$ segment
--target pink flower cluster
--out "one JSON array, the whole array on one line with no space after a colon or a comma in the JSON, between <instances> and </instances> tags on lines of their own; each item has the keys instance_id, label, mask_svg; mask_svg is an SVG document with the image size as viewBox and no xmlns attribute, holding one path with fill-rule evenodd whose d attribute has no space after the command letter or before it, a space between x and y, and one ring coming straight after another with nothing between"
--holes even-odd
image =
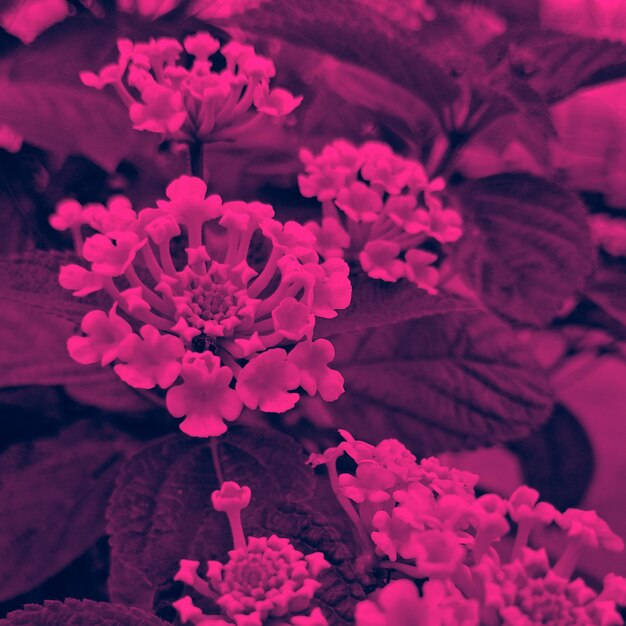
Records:
<instances>
[{"instance_id":1,"label":"pink flower cluster","mask_svg":"<svg viewBox=\"0 0 626 626\"><path fill-rule=\"evenodd\" d=\"M331 402L343 394L343 377L327 365L334 357L333 345L325 339L312 340L316 317L331 318L350 304L351 290L346 263L336 258L320 263L311 232L296 222L278 223L271 206L257 202L223 202L218 195L207 195L207 185L198 178L182 176L167 186L167 200L159 200L156 207L135 212L126 198L114 196L107 205L93 204L84 206L73 200L62 201L49 221L55 229L72 231L77 250L89 265L89 269L72 263L61 268L59 282L79 297L104 290L114 302L109 311L93 310L82 319L81 334L68 339L69 354L80 363L114 364L115 373L127 384L138 389L167 388L166 405L174 417L185 417L180 428L189 435L203 437L221 435L226 429L225 421L236 420L244 406L267 412L286 412L299 401L299 389ZM94 233L82 241L85 228Z\"/></svg>"},{"instance_id":2,"label":"pink flower cluster","mask_svg":"<svg viewBox=\"0 0 626 626\"><path fill-rule=\"evenodd\" d=\"M266 123L269 118L281 118L292 112L301 102L302 97L295 97L283 88L269 88L270 80L277 71L271 59L256 54L252 46L231 41L221 46L219 41L207 33L198 33L185 38L182 45L178 40L171 38L152 39L144 43L134 43L127 39L118 40L119 57L117 63L105 66L99 73L83 72L79 75L85 85L99 89L112 84L127 107L135 129L163 134L167 139L184 142L203 142L230 141ZM222 56L226 66L220 71L215 71L212 59L218 54ZM184 54L194 60L189 64L180 56Z\"/></svg>"},{"instance_id":3,"label":"pink flower cluster","mask_svg":"<svg viewBox=\"0 0 626 626\"><path fill-rule=\"evenodd\" d=\"M607 214L593 214L589 219L592 237L595 244L603 249L607 254L617 257L626 257L626 218L614 217Z\"/></svg>"},{"instance_id":4,"label":"pink flower cluster","mask_svg":"<svg viewBox=\"0 0 626 626\"><path fill-rule=\"evenodd\" d=\"M429 293L435 293L440 272L433 266L439 256L420 247L429 239L444 244L456 241L462 235L462 221L458 212L445 206L440 195L446 185L442 178L429 179L422 164L396 155L387 144L369 141L358 147L345 140L337 140L326 146L317 157L304 148L300 156L306 171L298 177L301 194L306 197L316 197L322 204L322 223L310 222L305 225L316 235L318 252L325 258L337 258L358 259L364 271L372 278L393 282L405 277Z\"/></svg>"},{"instance_id":5,"label":"pink flower cluster","mask_svg":"<svg viewBox=\"0 0 626 626\"><path fill-rule=\"evenodd\" d=\"M316 591L321 586L316 577L330 566L321 552L305 555L293 547L289 540L273 535L269 537L245 537L241 520L241 511L250 503L251 491L247 486L242 487L234 482L224 482L221 488L212 494L213 507L228 516L233 538L234 549L228 552L229 560L224 564L218 561L207 561L205 579L198 574L199 561L182 560L175 580L183 582L205 597L213 600L221 610L221 616L205 615L188 594L173 604L183 623L248 626L327 626L327 622L318 607L305 614Z\"/></svg>"},{"instance_id":6,"label":"pink flower cluster","mask_svg":"<svg viewBox=\"0 0 626 626\"><path fill-rule=\"evenodd\" d=\"M610 551L623 551L624 543L595 512L571 509L561 513L548 503L540 502L538 492L526 486L520 487L507 499L491 493L476 497L474 487L478 479L476 475L442 466L434 456L419 462L398 440L385 440L375 446L355 439L345 431L340 431L346 441L322 454L311 455L311 465L327 464L333 489L345 509L352 507L352 519L369 536L384 567L411 579L428 579L420 597L414 584L406 580L392 582L385 589L358 606L356 626L411 626L421 624L480 626L547 624L581 626L623 624L615 605L626 606L626 579L610 574L605 578L603 591L598 594L579 578L571 580L578 560L587 548L601 547ZM555 564L551 562L545 549L528 548L530 536L547 527L559 527L567 544ZM345 453L356 463L356 472L337 475L336 460ZM499 541L511 539L510 552L498 549Z\"/></svg>"}]
</instances>

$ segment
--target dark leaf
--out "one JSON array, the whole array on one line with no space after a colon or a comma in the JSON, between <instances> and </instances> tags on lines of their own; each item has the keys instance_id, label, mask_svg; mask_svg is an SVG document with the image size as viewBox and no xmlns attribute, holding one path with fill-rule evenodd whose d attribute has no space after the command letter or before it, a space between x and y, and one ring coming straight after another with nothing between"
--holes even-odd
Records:
<instances>
[{"instance_id":1,"label":"dark leaf","mask_svg":"<svg viewBox=\"0 0 626 626\"><path fill-rule=\"evenodd\" d=\"M212 510L211 493L219 487L208 442L181 436L174 436L148 447L128 461L122 470L108 512L112 554L110 593L114 601L150 609L153 605L157 591L172 585L172 579L182 558L199 559L224 558L226 551L231 548L226 516ZM284 501L304 501L310 497L314 488L312 472L305 466L305 457L298 445L285 435L269 430L232 428L226 436L218 440L220 463L225 480L233 480L251 487L253 495L252 503L244 512L244 525L256 507Z\"/></svg>"},{"instance_id":2,"label":"dark leaf","mask_svg":"<svg viewBox=\"0 0 626 626\"><path fill-rule=\"evenodd\" d=\"M507 326L487 313L455 313L335 337L333 341L337 355L334 365L345 377L346 393L328 408L337 415L337 422L358 437L375 442L387 437L398 438L418 455L431 454L446 450L482 446L523 436L541 424L548 416L552 407L551 395L543 373Z\"/></svg>"},{"instance_id":3,"label":"dark leaf","mask_svg":"<svg viewBox=\"0 0 626 626\"><path fill-rule=\"evenodd\" d=\"M120 463L130 448L128 439L116 431L84 420L68 428L56 437L10 447L0 457L0 552L3 556L0 565L0 600L11 598L37 586L79 556L105 533L105 511Z\"/></svg>"},{"instance_id":4,"label":"dark leaf","mask_svg":"<svg viewBox=\"0 0 626 626\"><path fill-rule=\"evenodd\" d=\"M405 280L394 284L372 279L363 273L359 273L351 277L352 289L352 302L346 311L339 311L338 317L333 319L318 319L316 323L316 337L328 337L349 332L388 325L428 316L476 309L476 305L468 301L445 295L431 295Z\"/></svg>"},{"instance_id":5,"label":"dark leaf","mask_svg":"<svg viewBox=\"0 0 626 626\"><path fill-rule=\"evenodd\" d=\"M589 287L586 290L586 296L614 320L619 324L626 329L626 273L618 270L605 267L598 270L591 279Z\"/></svg>"},{"instance_id":6,"label":"dark leaf","mask_svg":"<svg viewBox=\"0 0 626 626\"><path fill-rule=\"evenodd\" d=\"M72 154L82 154L109 171L113 171L117 165L129 151L129 144L136 140L126 109L110 95L80 86L50 84L45 82L29 81L14 82L0 79L0 116L3 122L8 124L24 137L25 141L44 149L66 156Z\"/></svg>"},{"instance_id":7,"label":"dark leaf","mask_svg":"<svg viewBox=\"0 0 626 626\"><path fill-rule=\"evenodd\" d=\"M455 260L458 270L485 303L498 313L509 319L532 325L544 325L553 319L567 299L580 290L592 268L592 249L585 208L575 195L543 179L527 174L506 173L463 184L454 191L464 213L465 233L456 250Z\"/></svg>"},{"instance_id":8,"label":"dark leaf","mask_svg":"<svg viewBox=\"0 0 626 626\"><path fill-rule=\"evenodd\" d=\"M519 458L526 483L539 491L543 500L550 502L561 510L578 505L582 500L591 482L595 467L594 452L587 433L576 417L568 409L561 405L557 405L550 419L540 429L524 439L512 442L508 446Z\"/></svg>"},{"instance_id":9,"label":"dark leaf","mask_svg":"<svg viewBox=\"0 0 626 626\"><path fill-rule=\"evenodd\" d=\"M237 26L249 31L278 38L306 48L329 54L340 60L363 67L406 89L419 97L437 111L457 98L459 89L454 80L422 52L419 36L409 36L405 30L395 26L374 11L353 0L302 0L298 2L287 0L277 0L237 17Z\"/></svg>"},{"instance_id":10,"label":"dark leaf","mask_svg":"<svg viewBox=\"0 0 626 626\"><path fill-rule=\"evenodd\" d=\"M559 101L581 88L619 79L626 76L626 44L614 41L600 40L554 31L531 29L513 29L488 45L485 51L488 61L495 65L507 56L514 73L527 79L531 87L539 93L547 102L552 103Z\"/></svg>"},{"instance_id":11,"label":"dark leaf","mask_svg":"<svg viewBox=\"0 0 626 626\"><path fill-rule=\"evenodd\" d=\"M341 626L353 624L355 605L366 598L367 594L375 588L384 584L382 575L377 577L376 572L361 572L355 561L355 556L358 552L354 542L345 543L340 534L323 515L310 509L306 506L289 503L281 503L276 506L259 510L253 522L254 528L252 535L265 536L272 534L291 539L295 547L306 554L321 550L332 566L319 577L322 586L316 593L311 606L320 606L331 626Z\"/></svg>"},{"instance_id":12,"label":"dark leaf","mask_svg":"<svg viewBox=\"0 0 626 626\"><path fill-rule=\"evenodd\" d=\"M43 606L33 604L27 605L21 610L15 611L9 614L6 619L0 620L0 626L67 626L72 625L83 626L162 626L167 623L151 614L141 610L107 603L88 600L67 599L63 602L55 601L46 601Z\"/></svg>"}]
</instances>

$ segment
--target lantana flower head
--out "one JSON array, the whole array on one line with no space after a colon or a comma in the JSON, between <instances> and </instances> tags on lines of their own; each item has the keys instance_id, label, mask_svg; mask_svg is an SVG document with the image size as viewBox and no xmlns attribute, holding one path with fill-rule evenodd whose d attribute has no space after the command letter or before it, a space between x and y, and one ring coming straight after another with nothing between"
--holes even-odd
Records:
<instances>
[{"instance_id":1,"label":"lantana flower head","mask_svg":"<svg viewBox=\"0 0 626 626\"><path fill-rule=\"evenodd\" d=\"M209 33L201 32L186 37L182 43L175 39L165 37L138 43L125 39L118 40L119 57L117 63L106 65L99 73L83 72L79 75L85 85L99 89L111 84L127 107L135 129L162 134L166 139L185 142L202 142L231 141L265 123L271 118L283 118L297 107L302 99L281 88L270 88L270 80L276 75L276 68L271 60L256 53L252 46L231 41L223 45ZM224 59L225 67L219 71L215 70L214 57L219 54ZM183 55L194 58L190 65L183 59Z\"/></svg>"},{"instance_id":2,"label":"lantana flower head","mask_svg":"<svg viewBox=\"0 0 626 626\"><path fill-rule=\"evenodd\" d=\"M79 296L105 291L114 303L109 312L94 311L86 315L81 325L82 334L69 338L68 347L71 357L82 363L113 364L115 373L130 386L140 389L167 388L166 403L172 415L184 419L180 429L193 436L217 436L226 430L225 422L237 419L243 406L267 412L284 412L294 407L303 392L331 402L343 393L343 377L329 366L335 355L330 341L312 338L317 317L331 318L350 303L351 290L346 263L337 259L320 262L310 232L296 223L277 223L271 206L257 202L223 202L218 195L207 195L207 186L199 179L184 175L167 186L167 199L136 213L125 198L115 197L106 206L95 204L83 206L71 199L59 204L49 223L58 230L70 230L87 267L72 264L61 267L59 283ZM83 240L86 231L93 233Z\"/></svg>"},{"instance_id":3,"label":"lantana flower head","mask_svg":"<svg viewBox=\"0 0 626 626\"><path fill-rule=\"evenodd\" d=\"M275 535L268 537L245 537L241 520L241 511L249 505L251 494L250 489L233 482L225 482L220 489L213 493L212 500L216 510L227 513L235 547L228 552L228 562L208 561L204 577L198 573L200 561L182 560L175 580L182 581L203 596L212 599L220 609L221 616L205 615L188 594L173 604L183 623L253 626L327 626L327 622L319 608L310 609L310 603L320 584L317 577L330 566L320 551L306 555L295 549L289 540Z\"/></svg>"},{"instance_id":4,"label":"lantana flower head","mask_svg":"<svg viewBox=\"0 0 626 626\"><path fill-rule=\"evenodd\" d=\"M572 509L560 513L549 503L541 502L537 491L526 486L519 487L507 499L491 492L479 496L474 489L478 479L477 475L443 466L435 456L417 461L398 441L388 440L375 446L355 439L343 430L344 443L309 458L313 465L327 465L332 487L342 507L356 526L364 552L372 551L382 567L410 580L395 580L356 607L357 626L420 626L424 624L447 626L530 626L536 624L590 626L624 624L616 607L626 605L626 579L609 573L599 594L579 578L571 579L584 552L597 547L616 552L623 550L624 543L595 512ZM560 556L552 562L544 549L531 549L527 544L540 536L536 529L560 528L566 544ZM335 463L344 452L356 462L353 473L339 474ZM399 465L404 470L394 475L386 469ZM423 582L421 596L412 580ZM373 477L373 467L379 468L380 475ZM414 470L405 471L410 463Z\"/></svg>"},{"instance_id":5,"label":"lantana flower head","mask_svg":"<svg viewBox=\"0 0 626 626\"><path fill-rule=\"evenodd\" d=\"M421 163L397 155L385 144L378 142L367 142L358 147L341 138L327 145L316 155L304 148L300 155L306 171L298 177L301 193L306 197L316 197L322 204L322 216L319 222L312 221L306 224L316 238L318 252L325 258L345 258L349 261L358 261L363 269L371 278L394 282L405 278L430 293L435 293L440 274L435 266L440 256L422 247L431 240L443 244L454 243L462 234L462 221L458 211L445 206L442 194L446 184L441 177L430 180Z\"/></svg>"}]
</instances>

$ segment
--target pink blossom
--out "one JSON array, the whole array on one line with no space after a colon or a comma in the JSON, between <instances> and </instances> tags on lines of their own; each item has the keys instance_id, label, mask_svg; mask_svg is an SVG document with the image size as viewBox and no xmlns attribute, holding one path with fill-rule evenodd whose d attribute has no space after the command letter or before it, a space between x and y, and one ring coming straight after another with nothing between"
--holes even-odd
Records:
<instances>
[{"instance_id":1,"label":"pink blossom","mask_svg":"<svg viewBox=\"0 0 626 626\"><path fill-rule=\"evenodd\" d=\"M343 189L338 193L336 201L337 206L344 211L349 218L357 222L372 222L377 219L382 210L382 201L380 195L363 183L356 181L349 187Z\"/></svg>"},{"instance_id":2,"label":"pink blossom","mask_svg":"<svg viewBox=\"0 0 626 626\"><path fill-rule=\"evenodd\" d=\"M139 331L141 337L133 333L124 338L118 347L118 357L122 364L115 365L114 369L117 375L130 386L143 389L149 389L157 385L164 389L170 387L177 378L181 370L181 360L185 351L182 341L177 337L169 335L161 335L157 329L150 325L143 325Z\"/></svg>"},{"instance_id":3,"label":"pink blossom","mask_svg":"<svg viewBox=\"0 0 626 626\"><path fill-rule=\"evenodd\" d=\"M85 337L75 336L69 338L67 344L69 354L76 361L82 364L99 363L103 366L107 365L117 358L120 344L124 338L132 332L131 326L116 313L116 306L114 305L108 314L103 311L95 310L86 314L81 323L81 330L85 333Z\"/></svg>"},{"instance_id":4,"label":"pink blossom","mask_svg":"<svg viewBox=\"0 0 626 626\"><path fill-rule=\"evenodd\" d=\"M406 278L429 293L435 293L439 274L433 265L439 258L420 247L430 239L445 244L456 242L462 234L462 219L457 211L445 205L445 181L440 177L430 180L422 163L396 155L388 145L378 142L368 142L358 147L340 138L325 146L317 156L304 148L300 154L306 172L297 176L301 193L306 197L316 197L322 203L320 223L310 222L305 224L317 238L316 250L325 258L345 258L349 261L358 260L370 277L391 282Z\"/></svg>"},{"instance_id":5,"label":"pink blossom","mask_svg":"<svg viewBox=\"0 0 626 626\"><path fill-rule=\"evenodd\" d=\"M182 375L183 383L169 389L166 398L167 408L174 417L185 417L180 426L181 430L187 434L197 437L217 436L224 433L227 428L225 422L236 420L241 411L242 403L236 392L229 385L234 376L229 368L221 366L218 358L207 352L197 358L189 357L182 363Z\"/></svg>"},{"instance_id":6,"label":"pink blossom","mask_svg":"<svg viewBox=\"0 0 626 626\"><path fill-rule=\"evenodd\" d=\"M249 362L240 373L237 382L237 391L243 402L249 408L254 409L259 408L263 411L280 413L294 407L299 398L298 393L289 393L300 385L300 373L297 367L288 361L286 350L275 348L261 354Z\"/></svg>"},{"instance_id":7,"label":"pink blossom","mask_svg":"<svg viewBox=\"0 0 626 626\"><path fill-rule=\"evenodd\" d=\"M16 153L21 150L23 143L23 138L17 131L7 124L4 123L0 123L0 148L12 153Z\"/></svg>"},{"instance_id":8,"label":"pink blossom","mask_svg":"<svg viewBox=\"0 0 626 626\"><path fill-rule=\"evenodd\" d=\"M212 599L220 611L220 615L205 615L193 602L190 596L185 596L173 604L182 622L192 621L196 623L261 626L266 623L273 623L275 618L279 618L281 623L296 626L328 626L326 620L318 609L310 610L309 606L314 594L320 586L317 577L330 566L320 551L305 555L295 549L289 540L273 535L269 537L245 537L241 519L241 510L249 505L251 493L249 488L233 482L225 482L220 489L212 494L212 500L216 510L225 512L228 516L235 548L228 552L228 562L208 561L206 580L198 574L199 561L183 559L175 579L184 582L201 595ZM309 610L308 616L301 614Z\"/></svg>"},{"instance_id":9,"label":"pink blossom","mask_svg":"<svg viewBox=\"0 0 626 626\"><path fill-rule=\"evenodd\" d=\"M339 487L344 495L355 502L360 503L367 501L374 503L379 503L390 499L390 492L396 481L394 474L377 463L372 461L363 461L358 465L355 476L348 474L341 474L339 477Z\"/></svg>"},{"instance_id":10,"label":"pink blossom","mask_svg":"<svg viewBox=\"0 0 626 626\"><path fill-rule=\"evenodd\" d=\"M59 281L78 296L104 290L130 319L134 335L115 356L117 373L131 386L171 388L166 403L176 417L186 416L180 428L197 436L212 436L225 430L225 421L236 419L243 405L271 412L283 412L293 407L302 393L319 394L326 400L335 399L344 391L340 374L327 367L334 351L324 341L311 344L316 317L333 317L350 303L349 267L341 258L320 262L311 232L295 222L277 223L272 206L259 202L222 201L218 195L207 195L207 185L198 178L183 175L166 187L167 199L157 201L157 207L135 212L126 198L114 197L105 205L70 205L72 215L59 215L59 225L71 228L78 250L89 263L87 269L72 264L61 269ZM82 241L81 224L86 223L98 233ZM202 407L212 401L205 384L221 399L211 407ZM169 54L167 47L162 45L144 54ZM299 342L305 342L305 346L291 354ZM257 250L265 250L260 262Z\"/></svg>"},{"instance_id":11,"label":"pink blossom","mask_svg":"<svg viewBox=\"0 0 626 626\"><path fill-rule=\"evenodd\" d=\"M349 247L350 243L350 236L342 226L340 221L334 218L323 218L321 222L321 226L315 222L307 222L305 225L316 238L316 247L322 256L327 259L336 258L342 258L344 254L343 250Z\"/></svg>"},{"instance_id":12,"label":"pink blossom","mask_svg":"<svg viewBox=\"0 0 626 626\"><path fill-rule=\"evenodd\" d=\"M82 205L74 199L66 199L59 202L56 206L55 211L49 218L50 226L56 230L63 231L82 224L86 222L85 215L85 211Z\"/></svg>"},{"instance_id":13,"label":"pink blossom","mask_svg":"<svg viewBox=\"0 0 626 626\"><path fill-rule=\"evenodd\" d=\"M364 270L370 277L380 279L389 282L397 282L405 273L405 264L397 257L400 253L400 246L394 242L381 240L375 240L367 243L358 257Z\"/></svg>"},{"instance_id":14,"label":"pink blossom","mask_svg":"<svg viewBox=\"0 0 626 626\"><path fill-rule=\"evenodd\" d=\"M59 279L59 283L63 288L74 291L73 295L77 297L82 297L101 290L104 286L104 282L101 276L82 267L74 264L60 267Z\"/></svg>"},{"instance_id":15,"label":"pink blossom","mask_svg":"<svg viewBox=\"0 0 626 626\"><path fill-rule=\"evenodd\" d=\"M256 125L266 123L269 118L283 118L297 107L302 99L281 88L270 89L270 80L276 72L271 60L256 54L252 48L231 42L220 48L220 43L208 33L197 33L184 38L184 49L194 59L190 67L180 60L183 47L177 40L165 37L134 44L125 40L119 40L119 62L104 67L98 74L82 71L81 78L86 85L100 89L107 85L113 85L126 106L136 129L161 134L168 140L188 142L232 141L247 133ZM127 10L137 10L151 18L170 11L170 5L147 0L125 0ZM209 58L220 51L226 59L226 68L216 72ZM190 3L189 12L205 14L210 6ZM238 50L246 52L234 54Z\"/></svg>"},{"instance_id":16,"label":"pink blossom","mask_svg":"<svg viewBox=\"0 0 626 626\"><path fill-rule=\"evenodd\" d=\"M65 19L70 13L68 4L66 0L22 0L9 6L8 10L4 9L0 15L0 26L21 40L25 44L31 43L44 31L56 23Z\"/></svg>"},{"instance_id":17,"label":"pink blossom","mask_svg":"<svg viewBox=\"0 0 626 626\"><path fill-rule=\"evenodd\" d=\"M439 279L439 271L431 266L437 260L437 256L422 250L409 250L406 254L406 274L408 279L422 289L432 294L437 294L436 286Z\"/></svg>"},{"instance_id":18,"label":"pink blossom","mask_svg":"<svg viewBox=\"0 0 626 626\"><path fill-rule=\"evenodd\" d=\"M288 361L296 365L300 373L300 384L309 395L313 396L318 392L324 401L331 402L338 399L344 393L344 379L340 373L328 367L328 363L334 359L335 353L332 343L324 338L309 342L302 342L295 346L288 356Z\"/></svg>"},{"instance_id":19,"label":"pink blossom","mask_svg":"<svg viewBox=\"0 0 626 626\"><path fill-rule=\"evenodd\" d=\"M92 263L92 271L105 276L118 276L123 274L133 262L138 251L145 244L145 240L140 240L138 236L132 232L117 231L106 236L99 234L94 235L86 239L83 248L83 256Z\"/></svg>"}]
</instances>

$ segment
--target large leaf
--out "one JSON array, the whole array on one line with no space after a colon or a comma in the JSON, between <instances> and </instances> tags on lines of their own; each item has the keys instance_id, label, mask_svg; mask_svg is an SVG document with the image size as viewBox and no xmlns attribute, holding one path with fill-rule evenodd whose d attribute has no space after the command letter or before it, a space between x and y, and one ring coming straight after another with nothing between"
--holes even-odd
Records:
<instances>
[{"instance_id":1,"label":"large leaf","mask_svg":"<svg viewBox=\"0 0 626 626\"><path fill-rule=\"evenodd\" d=\"M96 602L89 600L68 599L63 602L55 601L46 601L43 606L32 604L26 605L23 609L12 612L4 619L0 620L0 626L66 626L70 624L86 626L163 626L167 623L147 612L138 609L101 602Z\"/></svg>"},{"instance_id":2,"label":"large leaf","mask_svg":"<svg viewBox=\"0 0 626 626\"><path fill-rule=\"evenodd\" d=\"M427 316L476 309L476 305L469 301L446 295L430 295L407 281L392 283L371 279L362 272L351 277L352 289L352 298L350 306L344 311L340 311L338 317L333 319L317 319L315 332L317 337L325 337L402 322Z\"/></svg>"},{"instance_id":3,"label":"large leaf","mask_svg":"<svg viewBox=\"0 0 626 626\"><path fill-rule=\"evenodd\" d=\"M544 325L553 319L567 299L580 290L592 268L592 250L586 212L583 205L575 195L543 179L526 174L507 173L465 183L455 190L457 200L464 213L465 223L465 234L457 246L456 263L459 271L487 305L506 318L534 325Z\"/></svg>"},{"instance_id":4,"label":"large leaf","mask_svg":"<svg viewBox=\"0 0 626 626\"><path fill-rule=\"evenodd\" d=\"M549 501L562 510L580 504L591 482L595 467L593 448L585 430L578 420L568 409L561 405L557 405L550 419L537 431L522 440L511 442L508 447L518 456L526 483L540 492L543 500Z\"/></svg>"},{"instance_id":5,"label":"large leaf","mask_svg":"<svg viewBox=\"0 0 626 626\"><path fill-rule=\"evenodd\" d=\"M452 449L465 449L521 437L540 425L549 416L552 406L551 394L542 372L506 325L487 313L458 313L425 318L406 323L336 337L333 341L337 355L334 365L345 377L346 393L328 408L337 416L337 423L364 440L377 441L387 437L398 438L416 453L424 455Z\"/></svg>"},{"instance_id":6,"label":"large leaf","mask_svg":"<svg viewBox=\"0 0 626 626\"><path fill-rule=\"evenodd\" d=\"M88 549L105 531L105 511L121 461L130 449L129 440L116 431L84 420L68 428L56 437L10 447L0 457L0 554L0 600L6 600L32 589L60 570Z\"/></svg>"},{"instance_id":7,"label":"large leaf","mask_svg":"<svg viewBox=\"0 0 626 626\"><path fill-rule=\"evenodd\" d=\"M393 25L376 12L353 0L276 0L237 17L236 22L237 26L249 31L282 39L288 42L331 55L340 60L363 67L406 89L419 97L436 111L453 102L459 94L459 88L453 79L441 68L426 57L422 50L419 37L408 35L406 31Z\"/></svg>"},{"instance_id":8,"label":"large leaf","mask_svg":"<svg viewBox=\"0 0 626 626\"><path fill-rule=\"evenodd\" d=\"M79 322L86 313L102 303L96 298L80 299L75 298L58 284L58 269L60 265L73 261L73 257L67 254L36 251L22 255L0 257L0 386L49 385L108 381L115 376L112 372L97 365L86 366L73 361L68 354L66 344L67 338L74 333Z\"/></svg>"},{"instance_id":9,"label":"large leaf","mask_svg":"<svg viewBox=\"0 0 626 626\"><path fill-rule=\"evenodd\" d=\"M492 64L498 64L503 58L508 57L513 72L528 79L530 85L550 103L559 101L581 88L626 77L626 44L619 42L587 38L555 31L532 29L513 29L490 44L486 50L487 57Z\"/></svg>"},{"instance_id":10,"label":"large leaf","mask_svg":"<svg viewBox=\"0 0 626 626\"><path fill-rule=\"evenodd\" d=\"M9 81L0 79L0 121L9 125L27 141L39 147L65 156L71 154L82 154L109 171L113 170L129 151L128 146L135 140L134 131L125 108L110 95L80 86L52 84L41 81Z\"/></svg>"},{"instance_id":11,"label":"large leaf","mask_svg":"<svg viewBox=\"0 0 626 626\"><path fill-rule=\"evenodd\" d=\"M219 487L209 443L182 436L174 436L146 448L126 463L120 475L108 512L112 555L110 586L111 598L115 601L148 609L152 608L158 589L170 587L180 559L185 558L201 560L225 557L226 551L232 547L225 514L212 510L211 492ZM251 487L253 496L251 506L244 511L244 525L256 508L283 501L304 501L311 496L313 489L313 475L306 467L304 453L292 439L275 431L233 428L226 436L218 440L218 456L225 480L233 480Z\"/></svg>"}]
</instances>

